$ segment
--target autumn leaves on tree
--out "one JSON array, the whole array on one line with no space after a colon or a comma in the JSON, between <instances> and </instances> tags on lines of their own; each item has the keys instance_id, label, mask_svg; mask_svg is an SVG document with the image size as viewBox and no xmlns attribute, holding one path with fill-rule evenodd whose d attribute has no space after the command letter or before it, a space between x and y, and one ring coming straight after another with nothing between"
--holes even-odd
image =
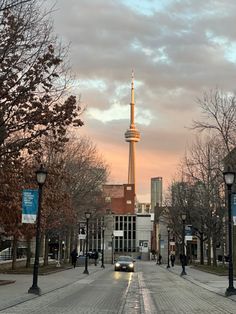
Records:
<instances>
[{"instance_id":1,"label":"autumn leaves on tree","mask_svg":"<svg viewBox=\"0 0 236 314\"><path fill-rule=\"evenodd\" d=\"M76 223L78 216L76 209L76 188L70 186L80 179L72 176L69 170L71 162L63 152L73 129L82 126L80 101L73 95L68 94L68 85L70 77L70 70L66 65L66 56L67 48L62 47L57 38L53 35L52 24L46 13L40 13L40 1L15 1L11 7L8 1L3 1L0 6L0 174L0 182L1 186L0 197L0 217L1 235L11 236L16 240L23 236L29 239L34 235L34 227L21 224L21 194L23 188L37 188L34 173L40 163L44 163L48 170L48 178L44 188L45 190L43 202L42 228L45 233L56 232ZM100 160L96 165L96 150L93 155L95 159L86 165L86 171L94 172L94 168L101 165ZM94 183L92 179L90 183L96 186L106 180L106 174ZM75 168L82 162L73 160ZM103 166L104 174L107 166Z\"/></svg>"}]
</instances>

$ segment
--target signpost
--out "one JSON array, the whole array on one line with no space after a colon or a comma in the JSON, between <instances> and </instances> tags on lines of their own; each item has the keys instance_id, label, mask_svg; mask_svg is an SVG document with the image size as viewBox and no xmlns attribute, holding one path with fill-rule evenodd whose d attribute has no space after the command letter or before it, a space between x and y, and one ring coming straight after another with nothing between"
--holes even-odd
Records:
<instances>
[{"instance_id":1,"label":"signpost","mask_svg":"<svg viewBox=\"0 0 236 314\"><path fill-rule=\"evenodd\" d=\"M29 189L25 189L22 193L22 223L35 223L37 217L38 209L38 201L39 197L38 190Z\"/></svg>"},{"instance_id":2,"label":"signpost","mask_svg":"<svg viewBox=\"0 0 236 314\"><path fill-rule=\"evenodd\" d=\"M232 194L232 207L231 205L232 209L232 214L233 224L236 225L236 194Z\"/></svg>"},{"instance_id":3,"label":"signpost","mask_svg":"<svg viewBox=\"0 0 236 314\"><path fill-rule=\"evenodd\" d=\"M122 230L114 230L113 233L114 237L123 237L124 233L124 231Z\"/></svg>"},{"instance_id":4,"label":"signpost","mask_svg":"<svg viewBox=\"0 0 236 314\"><path fill-rule=\"evenodd\" d=\"M192 241L192 225L186 225L185 228L185 241Z\"/></svg>"}]
</instances>

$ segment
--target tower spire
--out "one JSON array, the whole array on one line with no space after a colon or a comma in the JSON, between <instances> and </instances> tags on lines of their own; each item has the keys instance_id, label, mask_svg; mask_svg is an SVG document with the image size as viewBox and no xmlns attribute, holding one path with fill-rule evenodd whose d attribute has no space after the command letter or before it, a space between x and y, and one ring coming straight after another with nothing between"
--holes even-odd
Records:
<instances>
[{"instance_id":1,"label":"tower spire","mask_svg":"<svg viewBox=\"0 0 236 314\"><path fill-rule=\"evenodd\" d=\"M125 140L130 143L129 144L129 156L128 177L128 184L134 184L134 190L135 188L135 143L139 141L140 139L140 134L138 130L137 130L135 126L134 109L135 105L134 98L134 72L132 69L131 89L131 93L130 114L130 127L125 133Z\"/></svg>"},{"instance_id":2,"label":"tower spire","mask_svg":"<svg viewBox=\"0 0 236 314\"><path fill-rule=\"evenodd\" d=\"M134 72L132 69L131 85L131 100L130 107L131 105L130 112L130 127L131 129L135 129L134 116L134 107L135 103L134 98Z\"/></svg>"}]
</instances>

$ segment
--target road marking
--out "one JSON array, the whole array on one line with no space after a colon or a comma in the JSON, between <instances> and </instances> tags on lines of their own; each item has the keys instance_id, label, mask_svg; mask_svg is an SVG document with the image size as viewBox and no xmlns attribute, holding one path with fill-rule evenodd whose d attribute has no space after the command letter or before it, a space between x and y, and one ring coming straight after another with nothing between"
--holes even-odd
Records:
<instances>
[{"instance_id":1,"label":"road marking","mask_svg":"<svg viewBox=\"0 0 236 314\"><path fill-rule=\"evenodd\" d=\"M141 292L143 299L143 306L144 314L151 314L155 313L156 308L154 304L149 291L144 281L142 273L141 272L137 274L139 275L138 276L139 286L141 290Z\"/></svg>"}]
</instances>

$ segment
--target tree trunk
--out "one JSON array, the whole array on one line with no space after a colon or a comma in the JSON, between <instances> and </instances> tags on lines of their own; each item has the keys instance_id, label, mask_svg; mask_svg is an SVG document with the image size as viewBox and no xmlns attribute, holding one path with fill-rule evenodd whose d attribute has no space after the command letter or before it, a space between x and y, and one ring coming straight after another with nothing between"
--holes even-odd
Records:
<instances>
[{"instance_id":1,"label":"tree trunk","mask_svg":"<svg viewBox=\"0 0 236 314\"><path fill-rule=\"evenodd\" d=\"M17 240L18 240L16 236L14 234L12 245L12 270L15 270L16 268L17 251Z\"/></svg>"},{"instance_id":2,"label":"tree trunk","mask_svg":"<svg viewBox=\"0 0 236 314\"><path fill-rule=\"evenodd\" d=\"M212 241L213 255L213 266L216 267L217 267L217 263L216 248L216 236L214 232L213 234Z\"/></svg>"},{"instance_id":3,"label":"tree trunk","mask_svg":"<svg viewBox=\"0 0 236 314\"><path fill-rule=\"evenodd\" d=\"M200 264L203 265L204 265L204 245L203 234L201 231L200 236Z\"/></svg>"},{"instance_id":4,"label":"tree trunk","mask_svg":"<svg viewBox=\"0 0 236 314\"><path fill-rule=\"evenodd\" d=\"M208 236L208 240L207 241L208 245L207 258L207 265L210 266L211 266L211 237Z\"/></svg>"},{"instance_id":5,"label":"tree trunk","mask_svg":"<svg viewBox=\"0 0 236 314\"><path fill-rule=\"evenodd\" d=\"M66 232L65 246L64 255L65 253L64 258L64 262L68 263L66 262L68 262L69 254L69 242L70 244L69 238L70 236L68 228Z\"/></svg>"},{"instance_id":6,"label":"tree trunk","mask_svg":"<svg viewBox=\"0 0 236 314\"><path fill-rule=\"evenodd\" d=\"M45 239L44 242L45 240L44 251L44 266L47 266L48 264L48 258L49 248L48 243L49 237L47 231L45 235Z\"/></svg>"},{"instance_id":7,"label":"tree trunk","mask_svg":"<svg viewBox=\"0 0 236 314\"><path fill-rule=\"evenodd\" d=\"M29 238L27 238L27 251L26 264L26 268L30 268L31 256L31 239Z\"/></svg>"},{"instance_id":8,"label":"tree trunk","mask_svg":"<svg viewBox=\"0 0 236 314\"><path fill-rule=\"evenodd\" d=\"M71 227L70 232L70 251L71 253L74 247L74 229L75 228ZM71 263L71 257L70 255L69 260Z\"/></svg>"}]
</instances>

